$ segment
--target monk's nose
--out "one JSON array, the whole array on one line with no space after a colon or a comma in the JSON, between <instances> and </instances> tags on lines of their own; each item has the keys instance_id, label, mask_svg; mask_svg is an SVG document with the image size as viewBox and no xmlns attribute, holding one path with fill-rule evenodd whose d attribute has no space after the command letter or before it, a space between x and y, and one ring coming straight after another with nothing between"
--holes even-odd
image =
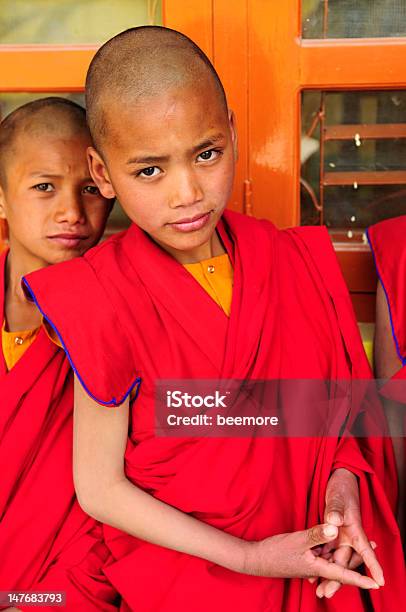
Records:
<instances>
[{"instance_id":1,"label":"monk's nose","mask_svg":"<svg viewBox=\"0 0 406 612\"><path fill-rule=\"evenodd\" d=\"M199 182L193 170L188 169L176 174L173 181L172 191L170 199L170 206L174 208L182 206L186 207L195 204L203 199L203 191Z\"/></svg>"},{"instance_id":2,"label":"monk's nose","mask_svg":"<svg viewBox=\"0 0 406 612\"><path fill-rule=\"evenodd\" d=\"M81 195L75 191L70 191L72 192L62 194L56 209L56 218L58 222L65 222L73 225L79 223L83 223L85 220L85 214Z\"/></svg>"}]
</instances>

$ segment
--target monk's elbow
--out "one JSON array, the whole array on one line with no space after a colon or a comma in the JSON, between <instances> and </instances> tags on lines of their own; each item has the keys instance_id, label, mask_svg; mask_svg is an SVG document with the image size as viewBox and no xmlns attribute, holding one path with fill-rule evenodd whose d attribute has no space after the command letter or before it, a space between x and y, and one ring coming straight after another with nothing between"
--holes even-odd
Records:
<instances>
[{"instance_id":1,"label":"monk's elbow","mask_svg":"<svg viewBox=\"0 0 406 612\"><path fill-rule=\"evenodd\" d=\"M79 504L85 513L98 520L101 520L100 515L101 511L105 505L105 500L108 496L107 491L109 484L102 479L96 478L94 474L89 473L78 470L79 471L74 472L74 483L76 495Z\"/></svg>"},{"instance_id":2,"label":"monk's elbow","mask_svg":"<svg viewBox=\"0 0 406 612\"><path fill-rule=\"evenodd\" d=\"M90 486L86 486L86 484L82 482L75 482L75 489L77 500L80 506L84 512L93 518L99 520L99 509L101 505L101 501L99 500L99 496L100 492L98 493Z\"/></svg>"},{"instance_id":3,"label":"monk's elbow","mask_svg":"<svg viewBox=\"0 0 406 612\"><path fill-rule=\"evenodd\" d=\"M120 492L121 483L125 480L125 476L119 479L95 478L94 475L80 476L76 475L74 480L77 499L80 506L86 514L99 521L110 524L111 520L111 516L114 512L115 502Z\"/></svg>"}]
</instances>

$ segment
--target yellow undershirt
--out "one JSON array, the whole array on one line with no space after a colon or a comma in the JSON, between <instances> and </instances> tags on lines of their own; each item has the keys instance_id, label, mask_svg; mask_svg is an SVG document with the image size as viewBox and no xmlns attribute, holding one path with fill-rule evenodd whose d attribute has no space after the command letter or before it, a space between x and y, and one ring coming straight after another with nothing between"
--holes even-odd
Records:
<instances>
[{"instance_id":1,"label":"yellow undershirt","mask_svg":"<svg viewBox=\"0 0 406 612\"><path fill-rule=\"evenodd\" d=\"M35 340L39 332L39 328L32 330L27 330L15 332L5 331L5 321L2 328L2 348L5 361L8 370L11 370L29 347Z\"/></svg>"},{"instance_id":2,"label":"yellow undershirt","mask_svg":"<svg viewBox=\"0 0 406 612\"><path fill-rule=\"evenodd\" d=\"M191 264L185 264L184 267L192 274L195 279L218 305L222 308L226 315L230 316L233 284L233 269L231 263L227 254L225 254Z\"/></svg>"},{"instance_id":3,"label":"yellow undershirt","mask_svg":"<svg viewBox=\"0 0 406 612\"><path fill-rule=\"evenodd\" d=\"M1 332L2 348L7 370L10 371L33 343L37 337L41 327L31 330L27 330L14 332L6 331L4 320ZM56 335L51 328L46 325L44 325L47 334L54 343L61 347L61 345Z\"/></svg>"}]
</instances>

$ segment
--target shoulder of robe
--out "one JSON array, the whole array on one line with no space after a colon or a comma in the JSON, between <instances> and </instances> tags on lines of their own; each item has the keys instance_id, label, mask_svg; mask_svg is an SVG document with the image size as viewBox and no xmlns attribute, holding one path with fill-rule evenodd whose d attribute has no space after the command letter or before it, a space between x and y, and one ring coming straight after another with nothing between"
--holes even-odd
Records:
<instances>
[{"instance_id":1,"label":"shoulder of robe","mask_svg":"<svg viewBox=\"0 0 406 612\"><path fill-rule=\"evenodd\" d=\"M100 404L114 406L121 404L139 382L136 372L132 350L117 307L117 300L114 302L109 295L108 278L119 274L120 266L119 248L124 235L117 235L91 250L84 256L34 272L23 278L23 286L29 298L33 300L58 337L68 357L74 371L89 396Z\"/></svg>"},{"instance_id":2,"label":"shoulder of robe","mask_svg":"<svg viewBox=\"0 0 406 612\"><path fill-rule=\"evenodd\" d=\"M123 244L128 238L128 230L126 230L115 234L100 244L86 252L81 259L85 260L94 270L101 279L103 272L116 268L120 268L123 255Z\"/></svg>"},{"instance_id":3,"label":"shoulder of robe","mask_svg":"<svg viewBox=\"0 0 406 612\"><path fill-rule=\"evenodd\" d=\"M309 269L309 274L317 274L322 280L323 285L333 298L339 296L349 301L347 288L330 238L326 228L318 226L303 226L279 230L271 221L251 217L238 213L227 211L224 216L226 221L231 228L236 227L243 228L247 238L254 246L261 237L276 242L280 259L288 257L294 267L296 260L311 262Z\"/></svg>"},{"instance_id":4,"label":"shoulder of robe","mask_svg":"<svg viewBox=\"0 0 406 612\"><path fill-rule=\"evenodd\" d=\"M334 307L336 321L349 356L355 369L361 377L369 378L371 371L365 353L347 285L345 281L332 243L326 227L322 226L303 226L282 231L285 235L285 241L290 240L302 257L308 264L308 269L320 291L326 291Z\"/></svg>"},{"instance_id":5,"label":"shoulder of robe","mask_svg":"<svg viewBox=\"0 0 406 612\"><path fill-rule=\"evenodd\" d=\"M313 268L323 281L326 288L332 296L347 296L348 292L334 248L327 230L324 226L300 226L281 231L282 241L290 244L290 248L296 250L302 258L312 263Z\"/></svg>"},{"instance_id":6,"label":"shoulder of robe","mask_svg":"<svg viewBox=\"0 0 406 612\"><path fill-rule=\"evenodd\" d=\"M383 221L370 227L367 231L367 235L379 279L385 294L389 312L394 340L399 357L404 365L406 365L406 215Z\"/></svg>"},{"instance_id":7,"label":"shoulder of robe","mask_svg":"<svg viewBox=\"0 0 406 612\"><path fill-rule=\"evenodd\" d=\"M321 279L323 284L332 297L340 297L349 300L347 288L330 238L326 228L318 226L303 226L279 230L271 221L251 217L230 211L226 211L224 215L227 224L232 228L244 229L247 238L254 246L261 235L275 241L277 245L278 256L282 259L288 256L294 266L295 259L309 263L309 274L315 274Z\"/></svg>"},{"instance_id":8,"label":"shoulder of robe","mask_svg":"<svg viewBox=\"0 0 406 612\"><path fill-rule=\"evenodd\" d=\"M394 260L397 264L400 258L406 257L406 215L388 219L380 222L368 228L367 235L371 248L378 264L382 261L387 261Z\"/></svg>"}]
</instances>

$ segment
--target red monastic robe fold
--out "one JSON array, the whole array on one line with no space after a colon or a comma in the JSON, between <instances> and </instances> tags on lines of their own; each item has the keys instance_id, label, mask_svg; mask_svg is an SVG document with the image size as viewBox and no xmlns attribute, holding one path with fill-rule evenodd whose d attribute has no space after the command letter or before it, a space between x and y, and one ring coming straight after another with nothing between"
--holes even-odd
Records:
<instances>
[{"instance_id":1,"label":"red monastic robe fold","mask_svg":"<svg viewBox=\"0 0 406 612\"><path fill-rule=\"evenodd\" d=\"M332 470L343 465L359 476L364 527L370 539L378 543L378 555L386 573L387 587L367 595L352 587L343 587L332 600L317 600L314 586L303 580L267 579L238 574L206 561L144 542L106 526L106 541L116 560L105 572L126 601L126 609L147 612L250 610L260 611L309 612L313 610L363 610L365 600L371 598L376 611L394 610L405 594L402 554L397 527L381 484L352 438L161 438L154 435L154 383L160 379L351 379L353 375L369 376L351 304L326 232L319 228L278 231L269 223L226 211L217 229L234 265L233 296L230 319L181 265L155 245L136 225L77 259L28 276L25 285L62 340L75 370L87 392L101 404L113 406L123 401L140 376L142 384L132 408L130 432L125 460L127 478L156 497L198 518L241 538L256 540L275 534L303 529L323 520L325 488Z\"/></svg>"},{"instance_id":2,"label":"red monastic robe fold","mask_svg":"<svg viewBox=\"0 0 406 612\"><path fill-rule=\"evenodd\" d=\"M394 380L401 380L406 378L406 244L406 214L405 216L389 219L379 223L369 228L367 233L374 259L378 276L386 297L389 313L393 338L399 360L399 372L394 376ZM387 383L386 388L388 394L390 387L396 396L391 398L406 404L406 396L398 397L405 385L391 385Z\"/></svg>"},{"instance_id":3,"label":"red monastic robe fold","mask_svg":"<svg viewBox=\"0 0 406 612\"><path fill-rule=\"evenodd\" d=\"M81 510L75 498L72 474L72 431L73 379L69 364L62 350L52 343L42 328L37 338L13 368L8 372L0 349L0 591L66 591L66 611L112 611L117 609L115 592L100 570L110 559L110 554L102 540L102 528ZM4 270L7 252L0 255L0 310L4 313ZM33 609L17 604L19 610ZM53 607L43 606L38 609L53 610Z\"/></svg>"},{"instance_id":4,"label":"red monastic robe fold","mask_svg":"<svg viewBox=\"0 0 406 612\"><path fill-rule=\"evenodd\" d=\"M399 360L399 370L381 389L381 393L387 398L406 405L406 214L405 216L389 219L368 228L368 237L375 263L378 276L386 297L390 318L393 340ZM406 416L403 428L406 430Z\"/></svg>"}]
</instances>

